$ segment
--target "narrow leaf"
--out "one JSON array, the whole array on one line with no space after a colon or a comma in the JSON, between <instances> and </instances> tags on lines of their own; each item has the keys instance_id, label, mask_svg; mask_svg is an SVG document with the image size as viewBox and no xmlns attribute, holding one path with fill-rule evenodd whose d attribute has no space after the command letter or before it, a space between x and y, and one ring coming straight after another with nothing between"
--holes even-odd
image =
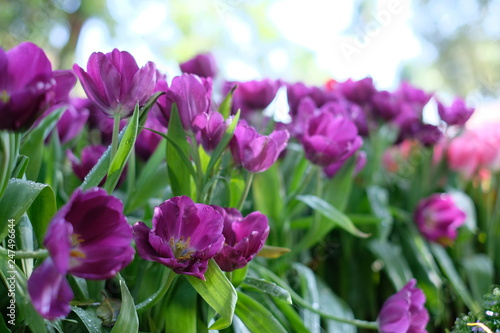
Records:
<instances>
[{"instance_id":1,"label":"narrow leaf","mask_svg":"<svg viewBox=\"0 0 500 333\"><path fill-rule=\"evenodd\" d=\"M139 325L139 321L137 313L135 309L135 305L132 297L126 284L124 279L118 274L122 299L121 309L116 322L111 332L120 333L133 333L138 332Z\"/></svg>"},{"instance_id":2,"label":"narrow leaf","mask_svg":"<svg viewBox=\"0 0 500 333\"><path fill-rule=\"evenodd\" d=\"M238 301L236 305L236 314L238 317L251 332L268 333L277 333L281 332L286 333L286 331L276 318L274 317L272 313L261 304L249 296L241 292L238 292Z\"/></svg>"},{"instance_id":3,"label":"narrow leaf","mask_svg":"<svg viewBox=\"0 0 500 333\"><path fill-rule=\"evenodd\" d=\"M279 299L289 304L292 304L292 300L289 292L272 282L267 281L263 279L258 279L251 277L247 277L244 281L244 286L255 288L270 295Z\"/></svg>"},{"instance_id":4,"label":"narrow leaf","mask_svg":"<svg viewBox=\"0 0 500 333\"><path fill-rule=\"evenodd\" d=\"M209 262L208 268L205 274L206 281L203 281L197 277L186 275L186 277L191 284L202 297L220 316L220 317L215 323L211 325L210 329L218 329L218 330L229 327L231 325L236 304L237 298L238 297L236 291L231 283L220 269L212 258Z\"/></svg>"}]
</instances>

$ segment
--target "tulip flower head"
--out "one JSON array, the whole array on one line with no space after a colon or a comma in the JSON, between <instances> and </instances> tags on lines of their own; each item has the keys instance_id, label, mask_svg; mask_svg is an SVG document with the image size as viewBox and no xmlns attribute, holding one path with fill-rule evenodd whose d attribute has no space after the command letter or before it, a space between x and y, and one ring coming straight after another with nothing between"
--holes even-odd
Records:
<instances>
[{"instance_id":1,"label":"tulip flower head","mask_svg":"<svg viewBox=\"0 0 500 333\"><path fill-rule=\"evenodd\" d=\"M205 77L205 78L209 77L213 78L217 73L217 67L214 56L210 53L205 53L197 55L191 59L185 62L180 64L180 68L183 73L194 74L200 77Z\"/></svg>"},{"instance_id":2,"label":"tulip flower head","mask_svg":"<svg viewBox=\"0 0 500 333\"><path fill-rule=\"evenodd\" d=\"M123 214L123 205L120 200L107 194L105 190L98 188L94 188L84 192L78 190L72 195L67 204L60 209L49 224L44 242L50 256L42 265L35 269L28 282L28 288L34 307L44 318L51 319L67 315L70 311L69 302L73 296L71 289L64 276L68 273L81 278L99 280L108 279L114 276L132 261L135 250L131 247L132 235L132 229Z\"/></svg>"},{"instance_id":3,"label":"tulip flower head","mask_svg":"<svg viewBox=\"0 0 500 333\"><path fill-rule=\"evenodd\" d=\"M23 131L29 129L40 115L50 106L65 98L75 83L74 75L67 71L52 71L51 63L42 49L32 43L24 42L6 52L0 47L0 130L17 131Z\"/></svg>"},{"instance_id":4,"label":"tulip flower head","mask_svg":"<svg viewBox=\"0 0 500 333\"><path fill-rule=\"evenodd\" d=\"M153 226L152 230L144 222L138 222L133 226L134 232L134 238L139 256L145 260L158 262L172 269L175 273L195 276L205 281L204 274L208 267L208 260L214 257L221 249L224 243L224 237L222 233L224 222L222 215L210 206L202 204L195 204L188 196L182 196L169 199L155 208L153 219Z\"/></svg>"},{"instance_id":5,"label":"tulip flower head","mask_svg":"<svg viewBox=\"0 0 500 333\"><path fill-rule=\"evenodd\" d=\"M241 121L237 126L233 137L230 142L230 147L232 155L236 165L240 165L251 173L260 173L270 168L276 161L281 153L287 146L289 135L288 131L284 130L276 130L267 136L261 135L252 127L248 125L245 121Z\"/></svg>"},{"instance_id":6,"label":"tulip flower head","mask_svg":"<svg viewBox=\"0 0 500 333\"><path fill-rule=\"evenodd\" d=\"M139 68L135 60L131 54L125 51L120 51L116 48L112 52L104 54L100 52L96 53L92 53L88 61L86 71L76 64L72 67L78 77L88 98L110 117L114 117L116 113L120 114L122 119L130 116L135 108L136 104L143 105L151 96L157 80L157 71L154 63L148 62L144 67Z\"/></svg>"},{"instance_id":7,"label":"tulip flower head","mask_svg":"<svg viewBox=\"0 0 500 333\"><path fill-rule=\"evenodd\" d=\"M451 245L457 236L457 229L465 223L466 215L455 203L451 195L447 194L435 194L420 201L415 211L414 218L418 228L424 237L431 241L439 243L443 245Z\"/></svg>"},{"instance_id":8,"label":"tulip flower head","mask_svg":"<svg viewBox=\"0 0 500 333\"><path fill-rule=\"evenodd\" d=\"M362 144L362 140L355 125L350 119L343 117L335 116L328 112L324 112L309 119L306 131L302 138L302 143L304 147L306 156L312 163L322 166L327 166L337 162L342 162L351 156L359 149Z\"/></svg>"},{"instance_id":9,"label":"tulip flower head","mask_svg":"<svg viewBox=\"0 0 500 333\"><path fill-rule=\"evenodd\" d=\"M446 124L450 125L454 125L463 126L471 116L474 112L474 108L468 108L465 103L463 99L457 97L453 102L451 106L447 107L442 104L439 100L437 104L438 108L438 113L440 117Z\"/></svg>"},{"instance_id":10,"label":"tulip flower head","mask_svg":"<svg viewBox=\"0 0 500 333\"><path fill-rule=\"evenodd\" d=\"M426 327L429 320L429 315L427 310L424 306L426 298L421 289L415 287L416 280L412 279L399 291L387 299L383 305L377 319L380 333L422 333L427 332Z\"/></svg>"},{"instance_id":11,"label":"tulip flower head","mask_svg":"<svg viewBox=\"0 0 500 333\"><path fill-rule=\"evenodd\" d=\"M223 234L225 238L225 244L221 251L215 258L216 261L221 269L228 272L245 267L255 256L262 248L269 234L270 230L267 217L263 214L259 212L255 212L251 213L244 218L238 210L233 208L224 208L213 206L224 218L224 223Z\"/></svg>"}]
</instances>

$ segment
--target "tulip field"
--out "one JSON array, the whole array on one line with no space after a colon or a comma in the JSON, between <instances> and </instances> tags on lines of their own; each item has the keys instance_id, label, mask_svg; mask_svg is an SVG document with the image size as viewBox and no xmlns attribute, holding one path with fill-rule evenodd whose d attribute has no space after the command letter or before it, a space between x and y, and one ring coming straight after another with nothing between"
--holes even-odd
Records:
<instances>
[{"instance_id":1,"label":"tulip field","mask_svg":"<svg viewBox=\"0 0 500 333\"><path fill-rule=\"evenodd\" d=\"M445 104L436 94L403 81L395 91L379 90L372 78L339 82L332 79L320 86L269 78L251 81L228 80L219 73L215 56L206 52L178 65L181 75L168 77L152 62L138 64L131 50L94 51L86 63L75 63L71 69L54 70L43 48L25 41L8 50L0 49L0 332L100 333L105 332L243 333L250 332L345 333L500 332L500 123L469 125L475 110L460 96ZM423 113L432 107L439 119L431 123Z\"/></svg>"}]
</instances>

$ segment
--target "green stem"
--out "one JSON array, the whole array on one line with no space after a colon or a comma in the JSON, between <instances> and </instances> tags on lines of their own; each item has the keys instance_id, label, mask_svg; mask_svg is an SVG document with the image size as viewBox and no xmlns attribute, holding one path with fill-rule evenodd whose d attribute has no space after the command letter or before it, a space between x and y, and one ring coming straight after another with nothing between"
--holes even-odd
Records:
<instances>
[{"instance_id":1,"label":"green stem","mask_svg":"<svg viewBox=\"0 0 500 333\"><path fill-rule=\"evenodd\" d=\"M248 177L247 177L244 190L237 207L240 212L243 207L245 201L249 193L254 177L254 173L249 172Z\"/></svg>"},{"instance_id":2,"label":"green stem","mask_svg":"<svg viewBox=\"0 0 500 333\"><path fill-rule=\"evenodd\" d=\"M44 249L39 250L35 251L14 251L10 250L0 247L0 256L5 257L11 259L42 259L48 257L48 251Z\"/></svg>"},{"instance_id":3,"label":"green stem","mask_svg":"<svg viewBox=\"0 0 500 333\"><path fill-rule=\"evenodd\" d=\"M113 119L113 126L112 139L110 157L110 163L112 162L115 155L117 151L118 145L118 136L120 129L121 114L117 112L117 113L114 114Z\"/></svg>"},{"instance_id":4,"label":"green stem","mask_svg":"<svg viewBox=\"0 0 500 333\"><path fill-rule=\"evenodd\" d=\"M166 278L162 281L162 285L160 289L155 293L147 299L142 302L135 307L137 312L140 313L145 311L152 307L156 304L164 297L172 283L178 275L169 269Z\"/></svg>"},{"instance_id":5,"label":"green stem","mask_svg":"<svg viewBox=\"0 0 500 333\"><path fill-rule=\"evenodd\" d=\"M200 156L197 143L196 144L196 139L194 135L190 135L190 142L191 154L196 166L196 173L197 179L195 180L197 192L197 202L200 202L203 194L201 193L203 189L203 173Z\"/></svg>"},{"instance_id":6,"label":"green stem","mask_svg":"<svg viewBox=\"0 0 500 333\"><path fill-rule=\"evenodd\" d=\"M293 300L299 305L310 310L311 311L318 314L325 319L329 319L363 328L377 330L378 328L378 323L376 322L367 321L356 319L350 319L338 317L334 315L324 312L318 309L314 306L310 304L306 301L300 296L280 278L272 272L266 268L262 266L258 265L254 263L253 266L264 273L263 275L265 275L272 280L281 287L289 292Z\"/></svg>"}]
</instances>

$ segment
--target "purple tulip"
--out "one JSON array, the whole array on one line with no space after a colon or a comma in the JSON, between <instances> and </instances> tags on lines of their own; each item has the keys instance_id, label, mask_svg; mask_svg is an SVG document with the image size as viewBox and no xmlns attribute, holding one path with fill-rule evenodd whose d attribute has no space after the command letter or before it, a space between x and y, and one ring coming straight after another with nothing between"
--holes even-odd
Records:
<instances>
[{"instance_id":1,"label":"purple tulip","mask_svg":"<svg viewBox=\"0 0 500 333\"><path fill-rule=\"evenodd\" d=\"M145 260L158 262L172 269L175 273L195 276L205 281L204 274L207 270L208 260L214 257L221 249L224 243L224 238L222 234L224 222L222 215L210 206L202 204L195 204L188 196L182 196L169 199L155 208L152 223L154 228L150 229L142 222L138 222L133 226L134 232L134 238L139 256Z\"/></svg>"},{"instance_id":2,"label":"purple tulip","mask_svg":"<svg viewBox=\"0 0 500 333\"><path fill-rule=\"evenodd\" d=\"M414 213L414 219L418 228L424 237L430 241L439 243L445 246L451 245L457 237L457 229L465 223L466 215L455 203L451 195L443 193L432 195L420 201Z\"/></svg>"},{"instance_id":3,"label":"purple tulip","mask_svg":"<svg viewBox=\"0 0 500 333\"><path fill-rule=\"evenodd\" d=\"M306 157L313 163L322 166L327 166L337 162L343 162L357 151L362 144L362 140L358 133L357 129L353 122L348 118L335 116L327 112L323 112L309 120L306 132L301 140L304 147Z\"/></svg>"},{"instance_id":4,"label":"purple tulip","mask_svg":"<svg viewBox=\"0 0 500 333\"><path fill-rule=\"evenodd\" d=\"M66 278L65 273L61 273L55 266L50 256L37 268L33 272L29 279L27 287L34 307L42 317L51 320L64 317L71 312L70 303L74 296L71 288Z\"/></svg>"},{"instance_id":5,"label":"purple tulip","mask_svg":"<svg viewBox=\"0 0 500 333\"><path fill-rule=\"evenodd\" d=\"M120 51L116 48L112 52L104 54L100 52L98 53L92 53L88 61L86 71L76 64L72 67L78 77L89 99L110 117L117 113L123 118L129 117L137 104L142 105L150 98L157 80L157 71L154 63L150 62L140 69L132 55L125 51Z\"/></svg>"},{"instance_id":6,"label":"purple tulip","mask_svg":"<svg viewBox=\"0 0 500 333\"><path fill-rule=\"evenodd\" d=\"M148 160L150 156L154 153L159 144L163 138L162 136L147 129L148 128L162 133L166 133L167 129L161 124L155 116L149 113L145 123L145 129L142 130L138 136L135 145L135 150L137 154L140 158L144 160Z\"/></svg>"},{"instance_id":7,"label":"purple tulip","mask_svg":"<svg viewBox=\"0 0 500 333\"><path fill-rule=\"evenodd\" d=\"M427 332L426 327L429 320L429 315L427 310L424 306L426 299L421 289L415 287L416 280L412 279L399 291L387 299L383 305L378 317L379 331L382 333L422 333Z\"/></svg>"},{"instance_id":8,"label":"purple tulip","mask_svg":"<svg viewBox=\"0 0 500 333\"><path fill-rule=\"evenodd\" d=\"M305 97L309 97L315 102L316 106L321 107L326 101L325 96L325 92L319 88L314 86L307 86L301 82L293 84L287 84L287 94L288 102L290 109L290 113L292 116L296 114L300 101Z\"/></svg>"},{"instance_id":9,"label":"purple tulip","mask_svg":"<svg viewBox=\"0 0 500 333\"><path fill-rule=\"evenodd\" d=\"M194 74L200 76L198 77L203 77L207 78L209 77L213 78L217 73L217 68L214 56L210 53L203 53L205 54L200 54L185 62L180 64L180 68L183 73Z\"/></svg>"},{"instance_id":10,"label":"purple tulip","mask_svg":"<svg viewBox=\"0 0 500 333\"><path fill-rule=\"evenodd\" d=\"M67 109L62 115L60 119L57 124L57 128L60 142L63 144L68 142L77 136L81 132L87 121L89 116L89 111L87 107L88 103L87 99L75 98L71 99Z\"/></svg>"},{"instance_id":11,"label":"purple tulip","mask_svg":"<svg viewBox=\"0 0 500 333\"><path fill-rule=\"evenodd\" d=\"M78 178L83 181L86 176L90 171L97 163L108 147L101 145L92 145L84 148L81 153L81 158L79 159L69 150L67 150L67 156L71 163L73 171ZM105 179L101 183L101 185L104 184Z\"/></svg>"},{"instance_id":12,"label":"purple tulip","mask_svg":"<svg viewBox=\"0 0 500 333\"><path fill-rule=\"evenodd\" d=\"M224 208L213 206L224 218L224 223L223 234L225 238L224 246L219 254L214 258L223 271L229 272L246 266L262 248L269 234L270 230L267 217L263 214L259 212L253 212L244 218L238 210L233 208Z\"/></svg>"},{"instance_id":13,"label":"purple tulip","mask_svg":"<svg viewBox=\"0 0 500 333\"><path fill-rule=\"evenodd\" d=\"M429 124L420 124L417 129L417 131L414 136L418 139L421 144L427 147L433 146L439 142L443 136L443 134L439 127Z\"/></svg>"},{"instance_id":14,"label":"purple tulip","mask_svg":"<svg viewBox=\"0 0 500 333\"><path fill-rule=\"evenodd\" d=\"M73 86L75 81L71 84L71 78L72 74L68 71L52 71L51 63L41 48L29 42L24 42L6 52L0 47L0 130L21 131L29 129L48 107L56 103L66 95Z\"/></svg>"},{"instance_id":15,"label":"purple tulip","mask_svg":"<svg viewBox=\"0 0 500 333\"><path fill-rule=\"evenodd\" d=\"M73 297L65 276L68 273L81 278L100 280L111 278L131 262L134 256L134 250L131 245L132 237L132 229L123 214L123 205L120 200L107 194L105 190L98 188L93 188L87 191L76 190L67 203L54 216L48 227L44 242L50 256L45 262L34 271L28 282L28 289L34 306L40 314L46 318L53 318L68 315L70 308L68 302Z\"/></svg>"},{"instance_id":16,"label":"purple tulip","mask_svg":"<svg viewBox=\"0 0 500 333\"><path fill-rule=\"evenodd\" d=\"M255 173L263 172L271 167L276 161L281 153L287 146L289 135L288 131L284 130L275 130L270 135L266 136L258 134L256 130L245 122L241 121L237 126L233 137L230 142L230 147L232 155L236 165L240 165L250 172Z\"/></svg>"},{"instance_id":17,"label":"purple tulip","mask_svg":"<svg viewBox=\"0 0 500 333\"><path fill-rule=\"evenodd\" d=\"M453 102L451 106L445 107L441 102L437 102L439 116L445 123L451 126L453 125L464 126L468 119L470 118L474 111L474 108L468 108L465 103L463 99L457 97Z\"/></svg>"},{"instance_id":18,"label":"purple tulip","mask_svg":"<svg viewBox=\"0 0 500 333\"><path fill-rule=\"evenodd\" d=\"M253 111L263 110L272 102L275 97L278 90L281 85L280 81L268 79L260 80L261 81L256 80L245 82L227 82L226 85L231 87L237 85L236 89L233 96L233 112L236 112L239 108L243 114Z\"/></svg>"},{"instance_id":19,"label":"purple tulip","mask_svg":"<svg viewBox=\"0 0 500 333\"><path fill-rule=\"evenodd\" d=\"M376 91L372 78L368 77L358 81L354 81L351 79L339 84L337 89L349 100L356 103L360 105L364 105L370 102L373 95Z\"/></svg>"},{"instance_id":20,"label":"purple tulip","mask_svg":"<svg viewBox=\"0 0 500 333\"><path fill-rule=\"evenodd\" d=\"M209 152L214 150L220 142L226 131L230 123L230 120L224 120L223 116L218 112L210 112L208 113L203 113L196 116L193 121L193 128L199 135L201 143L205 151Z\"/></svg>"},{"instance_id":21,"label":"purple tulip","mask_svg":"<svg viewBox=\"0 0 500 333\"><path fill-rule=\"evenodd\" d=\"M387 91L377 91L372 97L372 104L374 113L381 118L385 120L391 120L395 118L400 112L402 103L399 97L396 95Z\"/></svg>"},{"instance_id":22,"label":"purple tulip","mask_svg":"<svg viewBox=\"0 0 500 333\"><path fill-rule=\"evenodd\" d=\"M183 75L174 77L171 85L166 94L167 102L162 113L165 119L162 124L169 121L172 104L176 102L181 122L185 130L192 130L192 122L196 115L206 112L209 112L211 104L212 82L210 78L201 78L193 74L181 74Z\"/></svg>"},{"instance_id":23,"label":"purple tulip","mask_svg":"<svg viewBox=\"0 0 500 333\"><path fill-rule=\"evenodd\" d=\"M105 190L98 188L94 188L84 192L80 190L75 191L66 205L59 210L49 225L44 242L55 265L60 272L67 272L81 278L98 280L111 278L131 262L134 256L134 250L130 244L132 240L132 229L123 214L123 205L120 200L107 194Z\"/></svg>"},{"instance_id":24,"label":"purple tulip","mask_svg":"<svg viewBox=\"0 0 500 333\"><path fill-rule=\"evenodd\" d=\"M155 115L158 120L164 127L168 128L169 118L170 120L171 108L172 106L170 101L167 98L166 93L168 90L168 86L167 82L163 79L159 79L156 84L154 89L154 93L159 92L164 92L164 94L159 97L156 102L152 107L150 111L151 114Z\"/></svg>"},{"instance_id":25,"label":"purple tulip","mask_svg":"<svg viewBox=\"0 0 500 333\"><path fill-rule=\"evenodd\" d=\"M353 176L356 176L365 166L367 162L367 156L365 152L360 150L356 156L355 167L353 172ZM325 174L328 178L333 178L337 173L343 166L345 164L346 160L342 160L344 161L339 161L331 164L324 168L324 170L323 170Z\"/></svg>"},{"instance_id":26,"label":"purple tulip","mask_svg":"<svg viewBox=\"0 0 500 333\"><path fill-rule=\"evenodd\" d=\"M433 94L431 93L427 93L424 91L413 86L407 82L402 82L398 89L395 93L404 101L413 104L421 110L428 103L431 98Z\"/></svg>"}]
</instances>

